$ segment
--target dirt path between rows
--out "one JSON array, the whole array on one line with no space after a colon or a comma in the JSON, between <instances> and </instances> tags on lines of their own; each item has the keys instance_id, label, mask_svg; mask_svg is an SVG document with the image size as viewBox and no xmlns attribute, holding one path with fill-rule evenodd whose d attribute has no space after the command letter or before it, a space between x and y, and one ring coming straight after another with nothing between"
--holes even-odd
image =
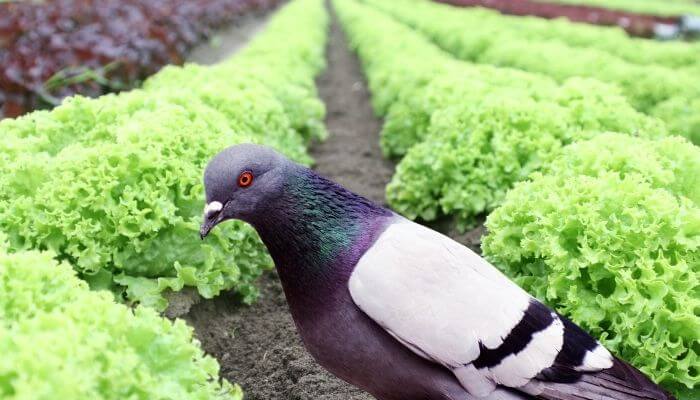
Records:
<instances>
[{"instance_id":1,"label":"dirt path between rows","mask_svg":"<svg viewBox=\"0 0 700 400\"><path fill-rule=\"evenodd\" d=\"M209 40L194 47L189 53L187 57L187 61L204 65L210 65L222 61L235 53L248 43L255 35L263 30L267 24L270 15L274 13L275 9L270 10L254 12L249 13L238 18L228 27L218 32Z\"/></svg>"},{"instance_id":2,"label":"dirt path between rows","mask_svg":"<svg viewBox=\"0 0 700 400\"><path fill-rule=\"evenodd\" d=\"M327 72L318 79L317 83L320 95L327 107L326 125L330 133L329 140L312 147L312 155L316 162L315 170L321 174L355 192L381 204L385 203L385 188L393 175L394 169L393 163L383 158L379 144L379 134L383 122L374 116L370 102L370 94L363 76L361 67L355 55L348 49L345 37L335 19L331 29L329 46L327 50L328 63Z\"/></svg>"}]
</instances>

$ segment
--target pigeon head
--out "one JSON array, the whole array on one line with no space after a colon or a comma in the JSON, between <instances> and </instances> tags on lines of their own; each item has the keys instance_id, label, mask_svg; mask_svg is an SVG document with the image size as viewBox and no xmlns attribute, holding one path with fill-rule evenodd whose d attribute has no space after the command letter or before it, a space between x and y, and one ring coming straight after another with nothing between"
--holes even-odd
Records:
<instances>
[{"instance_id":1,"label":"pigeon head","mask_svg":"<svg viewBox=\"0 0 700 400\"><path fill-rule=\"evenodd\" d=\"M393 213L327 179L307 167L297 164L269 148L250 144L231 146L218 154L209 162L204 174L206 201L200 235L204 239L216 225L230 219L239 219L253 226L268 249L276 265L291 274L293 270L297 280L311 279L311 275L322 276L321 272L329 264L347 263L348 268L355 264L349 260L359 255L362 248L370 243L374 234Z\"/></svg>"},{"instance_id":2,"label":"pigeon head","mask_svg":"<svg viewBox=\"0 0 700 400\"><path fill-rule=\"evenodd\" d=\"M209 163L204 174L204 180L206 195L206 203L200 234L202 240L218 224L230 219L240 219L248 222L257 214L265 212L267 206L283 192L287 172L293 163L275 151L267 147L251 144L241 144L227 148L215 156Z\"/></svg>"}]
</instances>

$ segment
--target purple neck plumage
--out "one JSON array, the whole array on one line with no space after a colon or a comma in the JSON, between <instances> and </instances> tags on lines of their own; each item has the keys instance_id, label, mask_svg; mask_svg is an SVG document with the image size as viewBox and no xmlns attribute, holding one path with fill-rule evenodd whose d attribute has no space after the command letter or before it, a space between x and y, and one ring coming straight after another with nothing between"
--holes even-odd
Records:
<instances>
[{"instance_id":1,"label":"purple neck plumage","mask_svg":"<svg viewBox=\"0 0 700 400\"><path fill-rule=\"evenodd\" d=\"M289 174L282 196L278 198L252 222L273 257L288 298L293 297L302 302L330 301L334 292L345 285L355 265L361 256L372 244L391 216L392 212L318 175L307 168L295 167Z\"/></svg>"}]
</instances>

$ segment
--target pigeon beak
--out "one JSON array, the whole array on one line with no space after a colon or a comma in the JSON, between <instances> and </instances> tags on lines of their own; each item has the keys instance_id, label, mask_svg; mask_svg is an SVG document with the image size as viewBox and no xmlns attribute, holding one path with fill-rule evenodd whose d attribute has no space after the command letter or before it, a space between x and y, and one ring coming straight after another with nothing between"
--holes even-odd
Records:
<instances>
[{"instance_id":1,"label":"pigeon beak","mask_svg":"<svg viewBox=\"0 0 700 400\"><path fill-rule=\"evenodd\" d=\"M223 208L223 204L217 201L212 201L205 206L204 212L203 221L200 228L200 238L203 240L209 233L223 218L223 213L221 212Z\"/></svg>"}]
</instances>

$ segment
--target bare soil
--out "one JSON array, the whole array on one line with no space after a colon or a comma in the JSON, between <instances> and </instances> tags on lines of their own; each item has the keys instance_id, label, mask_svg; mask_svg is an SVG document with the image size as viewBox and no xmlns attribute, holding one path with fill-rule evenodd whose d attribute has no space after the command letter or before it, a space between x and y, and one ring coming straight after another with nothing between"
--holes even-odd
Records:
<instances>
[{"instance_id":1,"label":"bare soil","mask_svg":"<svg viewBox=\"0 0 700 400\"><path fill-rule=\"evenodd\" d=\"M393 175L394 167L393 163L383 158L379 144L379 134L383 122L374 115L370 103L370 94L359 63L355 55L351 53L347 46L345 36L334 19L327 49L328 64L326 72L317 81L319 93L327 108L326 125L330 133L329 139L322 143L316 144L312 149L312 155L316 161L315 170L325 176L351 190L381 204L385 203L385 188Z\"/></svg>"},{"instance_id":2,"label":"bare soil","mask_svg":"<svg viewBox=\"0 0 700 400\"><path fill-rule=\"evenodd\" d=\"M207 352L217 358L222 367L221 376L242 386L247 400L370 400L372 397L334 377L317 365L303 348L288 310L284 295L275 272L271 270L260 279L260 299L252 306L242 305L233 294L227 294L212 300L201 300L186 293L176 296L175 303L165 314L171 317L180 316L194 327L196 335ZM345 38L334 18L327 49L328 69L317 81L319 95L325 102L327 109L326 125L331 133L329 139L312 147L312 154L316 161L315 169L321 174L374 201L384 203L386 186L394 172L393 164L383 158L379 146L380 119L374 116L370 103L370 96L357 59L347 48ZM447 220L434 224L435 228L452 235L462 242L478 250L482 227L459 236Z\"/></svg>"},{"instance_id":3,"label":"bare soil","mask_svg":"<svg viewBox=\"0 0 700 400\"><path fill-rule=\"evenodd\" d=\"M221 61L229 57L239 50L267 25L269 15L273 13L274 10L261 11L250 13L237 18L230 26L218 32L207 41L196 46L190 51L187 57L187 61L204 65L210 65Z\"/></svg>"}]
</instances>

